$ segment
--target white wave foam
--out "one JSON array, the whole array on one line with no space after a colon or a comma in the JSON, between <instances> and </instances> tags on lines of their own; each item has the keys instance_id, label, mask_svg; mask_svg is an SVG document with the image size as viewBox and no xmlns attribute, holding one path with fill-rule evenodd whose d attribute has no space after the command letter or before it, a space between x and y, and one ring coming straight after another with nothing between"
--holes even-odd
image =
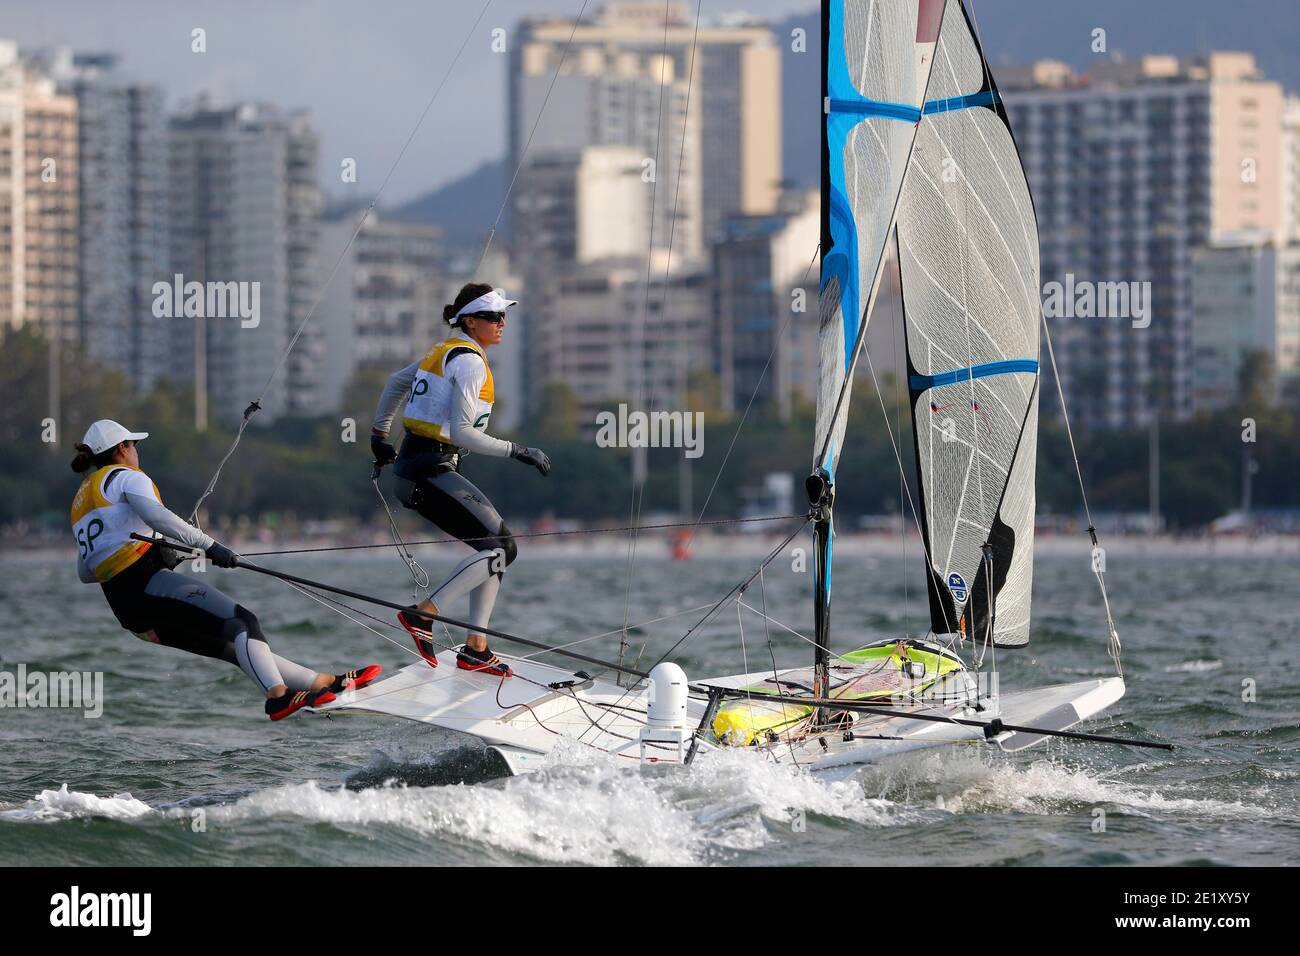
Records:
<instances>
[{"instance_id":1,"label":"white wave foam","mask_svg":"<svg viewBox=\"0 0 1300 956\"><path fill-rule=\"evenodd\" d=\"M1000 762L989 765L987 776L948 801L948 809L958 812L1008 811L1043 815L1060 812L1063 806L1073 804L1104 805L1139 816L1189 815L1220 818L1268 818L1274 812L1260 805L1203 798L1186 798L1163 794L1152 788L1104 778L1082 768L1072 768L1049 759L1039 759L1025 768Z\"/></svg>"},{"instance_id":2,"label":"white wave foam","mask_svg":"<svg viewBox=\"0 0 1300 956\"><path fill-rule=\"evenodd\" d=\"M45 790L21 807L0 811L0 819L13 822L33 821L44 822L96 817L121 820L135 819L155 814L154 808L135 798L129 793L122 793L107 797L70 790L65 782L58 790Z\"/></svg>"},{"instance_id":3,"label":"white wave foam","mask_svg":"<svg viewBox=\"0 0 1300 956\"><path fill-rule=\"evenodd\" d=\"M544 770L494 784L417 787L394 784L360 790L324 788L313 782L269 788L226 805L206 808L209 827L238 826L253 820L290 817L345 826L392 826L421 835L479 844L553 863L687 865L708 862L714 854L757 849L773 841L773 831L792 830L812 816L823 816L871 827L905 821L909 812L883 800L867 800L856 782L824 783L804 773L770 763L752 753L726 753L689 770L667 767L648 771L616 764L614 759L580 747L576 753L553 755Z\"/></svg>"}]
</instances>

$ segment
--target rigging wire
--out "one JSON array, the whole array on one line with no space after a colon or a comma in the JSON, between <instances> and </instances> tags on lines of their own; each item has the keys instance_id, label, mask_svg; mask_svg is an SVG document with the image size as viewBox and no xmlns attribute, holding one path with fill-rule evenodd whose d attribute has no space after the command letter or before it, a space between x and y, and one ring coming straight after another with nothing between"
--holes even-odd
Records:
<instances>
[{"instance_id":1,"label":"rigging wire","mask_svg":"<svg viewBox=\"0 0 1300 956\"><path fill-rule=\"evenodd\" d=\"M1108 633L1108 651L1119 677L1123 677L1121 642L1116 628L1107 590L1103 565L1098 560L1099 545L1097 533L1090 509L1075 440L1053 345L1049 323L1040 303L1040 316L1046 344L1075 471L1082 504L1088 524L1087 530L1092 546L1090 562L1099 587L1105 613ZM978 44L982 49L983 43L978 21L974 9L974 0L970 0L970 19ZM987 82L989 78L987 59L982 57Z\"/></svg>"},{"instance_id":2,"label":"rigging wire","mask_svg":"<svg viewBox=\"0 0 1300 956\"><path fill-rule=\"evenodd\" d=\"M639 526L639 531L649 531L688 527L759 523L790 520L803 517L802 513L742 518L723 518L700 522L673 522ZM244 557L259 557L293 554L323 553L381 549L397 547L395 543L373 543L375 544L342 545L241 552ZM530 538L621 533L633 530L631 526L529 532L512 532L513 538ZM488 539L496 536L473 536L464 538L449 537L402 542L404 547L443 544L455 544Z\"/></svg>"},{"instance_id":3,"label":"rigging wire","mask_svg":"<svg viewBox=\"0 0 1300 956\"><path fill-rule=\"evenodd\" d=\"M573 42L574 37L590 0L583 1L541 104L502 200L500 207L488 234L484 247L474 271L477 273L482 267L517 180L522 170L530 147Z\"/></svg>"},{"instance_id":4,"label":"rigging wire","mask_svg":"<svg viewBox=\"0 0 1300 956\"><path fill-rule=\"evenodd\" d=\"M680 646L688 640L718 612L728 601L740 597L752 582L785 548L790 542L802 532L811 519L811 515L804 515L801 523L766 556L755 570L711 606L704 616L693 625L662 655L658 657L653 665L647 669L647 673L652 672L656 666L663 662ZM621 703L633 689L628 686L615 703Z\"/></svg>"},{"instance_id":5,"label":"rigging wire","mask_svg":"<svg viewBox=\"0 0 1300 956\"><path fill-rule=\"evenodd\" d=\"M636 373L638 408L648 409L651 400L645 354L645 329L649 302L653 262L660 147L663 128L664 99L667 88L664 75L668 64L668 47L670 0L665 0L663 45L660 64L659 95L654 157L655 174L652 180L649 232L646 263L645 287L637 330L638 362ZM662 322L667 317L672 254L687 132L689 121L702 0L697 0L693 37L687 71L687 82L672 207L669 219L669 233L659 314ZM643 449L632 449L632 492L629 521L634 527L629 542L625 590L625 621L630 612L632 578L639 536L635 526L639 524L644 502L644 479L638 481L636 465L638 450L641 462L647 462L648 456ZM623 661L628 648L626 631L620 644L619 663Z\"/></svg>"},{"instance_id":6,"label":"rigging wire","mask_svg":"<svg viewBox=\"0 0 1300 956\"><path fill-rule=\"evenodd\" d=\"M792 309L776 335L773 346L759 375L755 386L733 433L725 454L712 482L708 493L695 522L695 526L706 525L712 523L703 521L703 517L719 482L764 380L779 348L780 343L796 314ZM821 246L819 242L805 271L801 286L806 286L813 266L817 262L821 252ZM688 548L694 540L694 529L687 543Z\"/></svg>"},{"instance_id":7,"label":"rigging wire","mask_svg":"<svg viewBox=\"0 0 1300 956\"><path fill-rule=\"evenodd\" d=\"M869 350L863 349L862 355L866 358L873 385L889 435L897 466L901 475L906 474L898 444L895 440L884 401ZM922 526L916 503L911 490L910 484L904 481L908 505L919 532ZM934 564L929 545L923 533L920 536L922 550L927 563L927 569ZM955 633L957 629L955 623L949 619L947 607L940 601L940 605L944 612L945 623L949 626L949 633Z\"/></svg>"},{"instance_id":8,"label":"rigging wire","mask_svg":"<svg viewBox=\"0 0 1300 956\"><path fill-rule=\"evenodd\" d=\"M1076 447L1047 319L1045 312L1042 316L1042 323L1063 418L1075 468L1083 506L1088 523L1087 531L1092 542L1091 565L1099 587L1105 612L1108 631L1108 649L1118 675L1123 678L1122 661L1122 647L1114 621L1105 581L1104 565L1098 558L1100 549L1096 528L1091 515Z\"/></svg>"},{"instance_id":9,"label":"rigging wire","mask_svg":"<svg viewBox=\"0 0 1300 956\"><path fill-rule=\"evenodd\" d=\"M224 467L234 454L253 415L262 408L261 403L311 320L384 190L388 184L464 52L470 39L493 1L486 0L466 34L438 84L366 209L359 218L356 226L317 293L311 305L275 364L259 395L246 408L235 436L203 492L196 501L189 519L190 523L199 526L199 512L206 499L215 491Z\"/></svg>"}]
</instances>

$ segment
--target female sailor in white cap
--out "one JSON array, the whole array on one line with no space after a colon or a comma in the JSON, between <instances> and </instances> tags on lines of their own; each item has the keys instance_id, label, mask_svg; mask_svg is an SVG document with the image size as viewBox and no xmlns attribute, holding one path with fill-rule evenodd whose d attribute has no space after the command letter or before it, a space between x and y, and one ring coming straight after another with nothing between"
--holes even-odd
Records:
<instances>
[{"instance_id":1,"label":"female sailor in white cap","mask_svg":"<svg viewBox=\"0 0 1300 956\"><path fill-rule=\"evenodd\" d=\"M394 463L395 489L400 500L445 532L460 539L475 549L417 608L434 615L462 596L470 596L469 623L486 628L506 569L518 552L513 536L488 497L460 473L460 459L467 451L494 457L510 457L536 468L544 476L550 472L550 461L540 449L524 447L491 436L485 432L496 393L485 350L501 341L508 307L518 304L500 290L478 282L465 285L443 313L454 334L433 346L422 359L391 375L380 400L372 429L371 447L377 464ZM506 677L510 668L491 651L485 634L471 630L457 654L458 668ZM398 619L415 639L416 647L431 667L438 664L428 620L399 611ZM387 440L393 420L403 402L405 436L399 453Z\"/></svg>"},{"instance_id":2,"label":"female sailor in white cap","mask_svg":"<svg viewBox=\"0 0 1300 956\"><path fill-rule=\"evenodd\" d=\"M381 671L378 664L337 676L320 673L273 654L254 614L216 589L170 570L184 558L179 553L132 538L155 531L166 538L202 551L218 567L235 567L236 554L164 507L157 487L141 469L136 444L149 434L131 432L115 421L99 420L89 428L71 465L75 472L86 475L72 503L71 520L78 547L78 575L84 583L100 583L109 604L121 625L145 640L235 664L266 693L265 711L272 720L283 719L304 706L328 703L341 691L371 683Z\"/></svg>"}]
</instances>

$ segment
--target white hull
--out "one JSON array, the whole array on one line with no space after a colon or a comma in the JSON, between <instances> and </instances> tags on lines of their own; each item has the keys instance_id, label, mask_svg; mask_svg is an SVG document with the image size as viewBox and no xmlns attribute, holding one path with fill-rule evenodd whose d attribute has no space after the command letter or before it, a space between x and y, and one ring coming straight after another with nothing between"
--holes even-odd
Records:
<instances>
[{"instance_id":1,"label":"white hull","mask_svg":"<svg viewBox=\"0 0 1300 956\"><path fill-rule=\"evenodd\" d=\"M319 709L323 713L367 713L404 718L473 735L488 743L514 775L541 769L556 746L567 740L632 763L641 763L640 731L644 725L648 690L644 686L630 691L604 680L583 681L581 688L551 689L549 684L576 680L574 671L503 654L517 675L506 680L457 669L453 651L440 654L436 670L421 662L405 667L396 674ZM840 733L763 745L761 749L773 762L790 763L828 776L847 776L861 766L915 750L955 744L986 742L984 728L890 716L864 715L855 720L849 739ZM974 682L963 671L962 676L971 695L964 704L918 707L920 712L1063 731L1095 715L1122 698L1125 689L1122 678L1097 679L1002 694L997 699L982 701L983 710L972 709ZM1041 742L1042 736L1007 731L987 741L1005 751L1015 751ZM772 676L768 673L697 681L716 686L741 686ZM646 751L647 762L677 762L676 754L671 748L651 744ZM692 697L688 705L688 727L698 726L707 702ZM706 760L717 745L700 743L697 759Z\"/></svg>"}]
</instances>

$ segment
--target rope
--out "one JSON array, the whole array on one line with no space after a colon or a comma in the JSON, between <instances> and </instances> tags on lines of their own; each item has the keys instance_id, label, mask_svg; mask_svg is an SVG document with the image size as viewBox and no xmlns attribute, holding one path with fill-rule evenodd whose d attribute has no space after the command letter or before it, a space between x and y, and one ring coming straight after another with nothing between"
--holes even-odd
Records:
<instances>
[{"instance_id":1,"label":"rope","mask_svg":"<svg viewBox=\"0 0 1300 956\"><path fill-rule=\"evenodd\" d=\"M416 598L419 591L428 589L430 585L430 579L401 538L393 513L378 483L378 465L372 475L371 482L386 514L393 539L393 545L397 550L398 554L406 564L411 574L416 590Z\"/></svg>"},{"instance_id":2,"label":"rope","mask_svg":"<svg viewBox=\"0 0 1300 956\"><path fill-rule=\"evenodd\" d=\"M1097 560L1097 551L1100 547L1096 530L1091 514L1076 446L1046 314L1042 313L1042 324L1063 419L1066 430L1083 506L1088 524L1087 532L1090 537L1093 549L1089 560L1099 587L1105 612L1108 632L1108 651L1115 666L1118 676L1123 677L1122 662L1122 647L1113 618L1102 566Z\"/></svg>"},{"instance_id":3,"label":"rope","mask_svg":"<svg viewBox=\"0 0 1300 956\"><path fill-rule=\"evenodd\" d=\"M198 526L198 513L204 502L215 490L224 467L236 450L253 415L262 408L261 403L313 316L382 193L388 184L450 76L492 1L486 0L442 77L365 211L359 219L356 227L340 253L326 279L319 289L314 300L285 348L281 353L271 373L257 398L247 406L236 435L205 489L196 502L190 516L190 523Z\"/></svg>"}]
</instances>

